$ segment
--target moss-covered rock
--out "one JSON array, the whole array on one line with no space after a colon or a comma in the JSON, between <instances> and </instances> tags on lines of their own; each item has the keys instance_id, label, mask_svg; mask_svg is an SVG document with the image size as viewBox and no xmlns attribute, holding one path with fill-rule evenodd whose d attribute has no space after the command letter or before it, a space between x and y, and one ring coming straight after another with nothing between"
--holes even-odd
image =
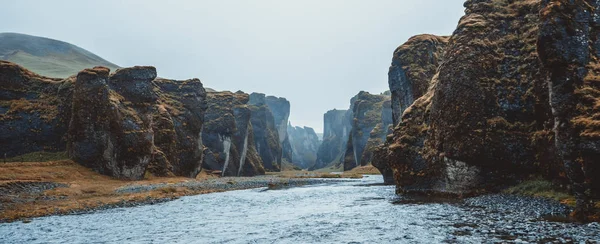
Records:
<instances>
[{"instance_id":1,"label":"moss-covered rock","mask_svg":"<svg viewBox=\"0 0 600 244\"><path fill-rule=\"evenodd\" d=\"M75 77L64 79L49 78L38 75L22 67L10 62L0 61L0 132L0 157L12 157L33 152L57 152L66 150L66 134L71 115L71 101L73 84Z\"/></svg>"},{"instance_id":2,"label":"moss-covered rock","mask_svg":"<svg viewBox=\"0 0 600 244\"><path fill-rule=\"evenodd\" d=\"M248 94L241 92L234 93L226 91L227 92L209 92L207 97L208 103L208 108L206 112L205 119L204 130L202 134L202 138L207 151L207 156L203 167L210 170L216 170L221 171L222 176L253 176L265 173L261 159L256 151L252 123L251 125L252 110L248 104L249 98Z\"/></svg>"},{"instance_id":3,"label":"moss-covered rock","mask_svg":"<svg viewBox=\"0 0 600 244\"><path fill-rule=\"evenodd\" d=\"M76 162L103 174L119 178L133 180L142 178L151 159L153 147L152 113L153 106L151 102L156 100L156 95L152 91L152 81L156 76L156 70L152 67L138 67L117 70L115 74L109 77L109 68L97 67L92 69L87 69L80 72L74 85L73 96L72 117L68 129L69 143L68 148L69 156Z\"/></svg>"},{"instance_id":4,"label":"moss-covered rock","mask_svg":"<svg viewBox=\"0 0 600 244\"><path fill-rule=\"evenodd\" d=\"M251 113L251 123L253 128L255 147L263 162L263 165L266 171L276 172L281 170L283 152L277 126L272 112L267 104L265 94L253 93L250 96L249 106Z\"/></svg>"},{"instance_id":5,"label":"moss-covered rock","mask_svg":"<svg viewBox=\"0 0 600 244\"><path fill-rule=\"evenodd\" d=\"M382 95L376 95L362 91L351 100L352 118L351 124L352 126L346 149L344 160L344 170L350 170L358 166L363 166L371 164L372 154L376 147L382 143L388 131L388 126L392 125L390 121L383 122L384 118L390 118L383 112L391 113L391 109L390 96Z\"/></svg>"},{"instance_id":6,"label":"moss-covered rock","mask_svg":"<svg viewBox=\"0 0 600 244\"><path fill-rule=\"evenodd\" d=\"M556 1L543 1L540 13L540 29L537 41L537 49L544 66L548 71L550 77L549 81L550 103L555 123L553 128L555 139L555 144L577 197L577 206L580 214L592 209L591 198L600 198L600 128L600 38L600 20L598 16L600 12L600 3L596 1L572 1L558 0Z\"/></svg>"}]
</instances>

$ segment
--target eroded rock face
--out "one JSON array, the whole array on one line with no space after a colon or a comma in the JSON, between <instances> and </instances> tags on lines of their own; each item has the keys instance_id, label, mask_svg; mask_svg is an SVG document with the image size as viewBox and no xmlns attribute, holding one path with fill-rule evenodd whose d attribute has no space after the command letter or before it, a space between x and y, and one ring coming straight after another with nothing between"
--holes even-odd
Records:
<instances>
[{"instance_id":1,"label":"eroded rock face","mask_svg":"<svg viewBox=\"0 0 600 244\"><path fill-rule=\"evenodd\" d=\"M314 166L310 167L310 170L313 170L323 168L329 165L340 165L343 161L343 157L351 128L347 115L350 111L346 110L337 110L333 109L324 114L324 129L323 140L317 152L317 158Z\"/></svg>"},{"instance_id":2,"label":"eroded rock face","mask_svg":"<svg viewBox=\"0 0 600 244\"><path fill-rule=\"evenodd\" d=\"M494 189L497 185L512 182L531 174L539 174L559 178L561 167L557 162L552 144L553 136L550 132L553 126L553 121L548 104L549 95L546 80L546 72L538 58L536 47L538 32L540 3L536 1L471 1L465 3L466 11L445 49L441 64L429 84L428 91L403 112L402 119L396 128L393 137L388 138L386 146L377 150L376 160L383 164L387 162L393 171L399 192L413 192L443 194L469 194L484 190Z\"/></svg>"},{"instance_id":3,"label":"eroded rock face","mask_svg":"<svg viewBox=\"0 0 600 244\"><path fill-rule=\"evenodd\" d=\"M320 144L319 138L313 128L308 127L304 127L292 126L290 123L288 126L288 135L290 139L293 153L293 159L292 164L293 164L303 169L307 169L315 164L317 154Z\"/></svg>"},{"instance_id":4,"label":"eroded rock face","mask_svg":"<svg viewBox=\"0 0 600 244\"><path fill-rule=\"evenodd\" d=\"M157 98L152 89L152 81L156 76L156 70L152 67L138 67L117 70L115 74L109 77L109 69L101 67L83 70L78 75L74 85L73 96L72 117L68 129L69 142L68 151L71 158L76 162L103 174L110 175L118 178L135 180L143 177L152 155L154 134L152 127L153 102Z\"/></svg>"},{"instance_id":5,"label":"eroded rock face","mask_svg":"<svg viewBox=\"0 0 600 244\"><path fill-rule=\"evenodd\" d=\"M289 121L290 109L290 102L286 100L288 99L271 96L265 96L265 102L271 111L273 115L275 124L277 128L279 139L282 149L282 160L289 162L293 162L293 154L291 142L289 138L287 133L287 129Z\"/></svg>"},{"instance_id":6,"label":"eroded rock face","mask_svg":"<svg viewBox=\"0 0 600 244\"><path fill-rule=\"evenodd\" d=\"M600 65L598 60L600 53L600 2L596 1L559 1L542 1L542 9L540 13L541 22L537 47L540 57L550 76L549 81L550 103L554 120L554 126L555 144L577 197L577 206L579 211L586 211L591 207L588 199L600 197L600 132Z\"/></svg>"},{"instance_id":7,"label":"eroded rock face","mask_svg":"<svg viewBox=\"0 0 600 244\"><path fill-rule=\"evenodd\" d=\"M251 123L253 128L255 147L263 162L263 165L266 171L276 172L281 170L282 159L283 153L277 126L272 112L266 102L265 95L258 93L252 93L250 96L249 106L251 113Z\"/></svg>"},{"instance_id":8,"label":"eroded rock face","mask_svg":"<svg viewBox=\"0 0 600 244\"><path fill-rule=\"evenodd\" d=\"M202 136L204 144L207 148L206 157L203 167L210 170L216 170L221 171L222 176L252 176L266 173L258 156L254 143L253 127L251 123L251 109L247 104L249 100L249 95L241 92L210 92L207 97L208 103L208 108L206 112L205 119L204 130Z\"/></svg>"},{"instance_id":9,"label":"eroded rock face","mask_svg":"<svg viewBox=\"0 0 600 244\"><path fill-rule=\"evenodd\" d=\"M393 124L397 125L400 121L403 113L415 100L424 95L435 72L442 60L444 50L449 38L431 35L419 35L411 38L405 43L397 48L394 52L392 62L388 74L388 81L391 93L391 105L393 112Z\"/></svg>"},{"instance_id":10,"label":"eroded rock face","mask_svg":"<svg viewBox=\"0 0 600 244\"><path fill-rule=\"evenodd\" d=\"M344 161L344 170L350 170L358 166L363 166L371 164L372 154L376 147L381 143L387 134L389 124L383 124L383 117L389 118L389 116L384 115L383 111L391 112L390 105L390 97L385 95L375 95L362 91L352 99L353 105L351 106L352 112L352 127L348 141ZM389 106L384 111L384 105Z\"/></svg>"},{"instance_id":11,"label":"eroded rock face","mask_svg":"<svg viewBox=\"0 0 600 244\"><path fill-rule=\"evenodd\" d=\"M119 69L110 76L107 68L99 67L79 72L73 88L72 114L68 130L69 142L68 152L71 158L76 162L103 174L123 179L142 179L147 171L157 176L179 176L194 177L200 172L203 158L203 149L201 134L206 106L206 94L201 82L196 79L181 81L161 79L156 79L156 71L155 67L138 66L130 68Z\"/></svg>"},{"instance_id":12,"label":"eroded rock face","mask_svg":"<svg viewBox=\"0 0 600 244\"><path fill-rule=\"evenodd\" d=\"M40 76L29 71L13 63L0 60L0 157L12 157L32 152L45 151L51 152L64 151L66 147L66 134L71 114L71 101L74 77L63 79L57 79Z\"/></svg>"},{"instance_id":13,"label":"eroded rock face","mask_svg":"<svg viewBox=\"0 0 600 244\"><path fill-rule=\"evenodd\" d=\"M155 79L153 83L153 91L158 95L158 103L155 107L153 114L153 129L155 134L154 142L155 146L153 154L153 159L149 167L149 171L158 176L167 176L173 174L178 176L195 177L202 170L203 155L202 130L204 122L204 116L207 108L206 93L199 79L181 80Z\"/></svg>"}]
</instances>

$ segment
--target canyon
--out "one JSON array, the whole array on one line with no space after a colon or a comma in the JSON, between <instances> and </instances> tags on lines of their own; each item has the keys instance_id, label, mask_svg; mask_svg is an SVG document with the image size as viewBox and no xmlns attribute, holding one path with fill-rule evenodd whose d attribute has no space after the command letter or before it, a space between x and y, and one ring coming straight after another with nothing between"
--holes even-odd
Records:
<instances>
[{"instance_id":1,"label":"canyon","mask_svg":"<svg viewBox=\"0 0 600 244\"><path fill-rule=\"evenodd\" d=\"M394 220L410 218L416 212L419 222L404 223L414 233L435 225L444 236L425 230L427 237L449 242L494 240L503 241L527 237L529 241L543 241L543 236L532 235L537 229L558 241L561 235L598 238L597 226L586 223L600 220L600 20L600 2L583 0L466 0L465 13L450 36L422 34L411 37L392 52L386 91L374 93L358 91L343 109L332 109L323 114L323 139L312 127L293 125L291 118L293 101L257 91L218 91L207 87L198 79L176 80L158 77L156 68L151 66L119 67L75 46L54 43L73 54L88 57L80 70L59 70L22 61L22 56L41 55L42 51L15 44L15 35L0 34L0 40L9 40L17 49L1 48L0 73L0 147L5 162L0 169L0 191L12 196L30 188L31 199L45 199L43 205L60 198L100 192L135 202L175 198L212 192L261 188L213 196L195 196L167 206L175 216L183 206L201 207L189 199L218 203L223 198L227 216L238 216L240 209L264 201L273 209L301 204L299 212L279 212L277 219L295 229L302 224L284 216L320 219L319 224L328 225L332 222L359 225L364 223L344 220L359 212L388 241L410 239L393 235ZM11 221L28 217L19 208L24 200L17 197L1 198L15 215L0 221ZM42 153L57 153L65 157L49 162L28 162L22 158ZM74 189L96 180L110 182L109 190ZM42 212L32 203L24 212L36 212L33 217L52 214L45 205ZM53 169L66 176L68 170L79 173L72 182L52 175ZM251 208L247 213L268 215L261 207ZM565 222L578 221L587 224L562 223L549 226L559 217ZM374 216L361 213L361 205L373 212ZM516 234L513 225L518 225L525 234ZM207 218L225 222L211 212ZM400 213L397 205L414 212ZM503 234L487 234L492 229L501 230ZM312 205L322 216L310 213ZM235 194L248 201L241 205ZM263 227L273 228L273 224L264 222ZM347 231L348 226L331 227ZM16 234L19 224L10 227ZM291 241L299 240L277 233ZM70 213L66 206L60 213ZM486 223L485 217L495 218ZM454 226L451 233L446 225Z\"/></svg>"}]
</instances>

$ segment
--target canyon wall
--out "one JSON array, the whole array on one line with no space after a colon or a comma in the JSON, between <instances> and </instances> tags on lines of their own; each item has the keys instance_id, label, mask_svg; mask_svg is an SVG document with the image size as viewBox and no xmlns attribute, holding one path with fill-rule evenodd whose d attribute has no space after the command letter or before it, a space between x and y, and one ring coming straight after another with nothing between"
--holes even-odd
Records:
<instances>
[{"instance_id":1,"label":"canyon wall","mask_svg":"<svg viewBox=\"0 0 600 244\"><path fill-rule=\"evenodd\" d=\"M544 67L548 70L549 101L554 119L554 129L555 143L559 158L563 163L576 195L578 210L585 211L592 207L589 200L593 198L600 198L600 130L600 20L600 2L596 1L542 1L542 8L540 12L540 29L537 42L537 48Z\"/></svg>"},{"instance_id":2,"label":"canyon wall","mask_svg":"<svg viewBox=\"0 0 600 244\"><path fill-rule=\"evenodd\" d=\"M408 79L403 83L390 74L390 87L392 91L392 107L395 113L402 112L393 101L410 101L415 95L404 92L394 93L394 87L398 90L414 90L412 82L422 83L430 76L426 92L403 111L392 136L388 137L386 144L376 150L374 164L390 167L399 193L416 193L466 195L496 190L503 185L512 184L533 175L538 175L557 181L565 181L565 174L569 178L578 197L578 208L585 208L589 198L597 197L599 183L590 176L598 173L599 140L597 136L598 92L596 70L597 54L595 13L598 3L591 1L488 1L470 0L465 3L465 13L447 44L440 38L413 38L403 46L409 54L411 47L425 47L431 55L418 55L405 61L420 66L424 64L422 79ZM393 61L390 73L396 69ZM430 68L437 62L437 69Z\"/></svg>"},{"instance_id":3,"label":"canyon wall","mask_svg":"<svg viewBox=\"0 0 600 244\"><path fill-rule=\"evenodd\" d=\"M267 104L265 95L260 93L252 93L250 96L249 101L251 113L251 123L254 130L254 138L256 149L261 158L266 171L275 172L280 171L281 167L283 154L281 140L278 132L279 128L275 122L275 118L271 110Z\"/></svg>"},{"instance_id":4,"label":"canyon wall","mask_svg":"<svg viewBox=\"0 0 600 244\"><path fill-rule=\"evenodd\" d=\"M339 110L333 109L324 114L324 129L323 140L317 152L317 156L315 164L309 168L312 170L323 168L330 166L340 166L343 162L342 156L345 151L346 143L348 140L349 133L351 128L348 117L349 110Z\"/></svg>"},{"instance_id":5,"label":"canyon wall","mask_svg":"<svg viewBox=\"0 0 600 244\"><path fill-rule=\"evenodd\" d=\"M2 148L0 157L12 157L38 151L57 152L66 150L66 134L71 115L71 99L75 77L70 77L66 79L57 79L40 76L11 62L0 61L0 132L0 148Z\"/></svg>"},{"instance_id":6,"label":"canyon wall","mask_svg":"<svg viewBox=\"0 0 600 244\"><path fill-rule=\"evenodd\" d=\"M203 168L210 170L221 171L221 176L251 176L265 173L262 161L256 150L254 138L254 131L251 122L251 110L248 104L249 99L249 95L242 92L209 92L207 96L208 108L206 112L204 128L202 134L202 141L206 147Z\"/></svg>"},{"instance_id":7,"label":"canyon wall","mask_svg":"<svg viewBox=\"0 0 600 244\"><path fill-rule=\"evenodd\" d=\"M316 133L313 128L307 127L303 127L293 126L289 124L287 129L289 138L291 144L293 155L293 159L292 163L302 169L307 169L315 165L318 150L321 143Z\"/></svg>"},{"instance_id":8,"label":"canyon wall","mask_svg":"<svg viewBox=\"0 0 600 244\"><path fill-rule=\"evenodd\" d=\"M290 103L287 99L273 96L265 96L265 102L271 111L273 115L279 138L279 142L282 148L282 160L292 163L293 154L291 143L287 133L287 129L289 121L290 111L291 108Z\"/></svg>"},{"instance_id":9,"label":"canyon wall","mask_svg":"<svg viewBox=\"0 0 600 244\"><path fill-rule=\"evenodd\" d=\"M388 127L392 124L391 117L392 112L391 107L390 96L384 95L376 95L362 91L351 100L352 103L351 108L352 111L350 135L349 135L344 158L344 170L350 170L358 166L365 166L371 163L372 154L376 147L382 143L389 131ZM387 121L383 121L385 118Z\"/></svg>"}]
</instances>

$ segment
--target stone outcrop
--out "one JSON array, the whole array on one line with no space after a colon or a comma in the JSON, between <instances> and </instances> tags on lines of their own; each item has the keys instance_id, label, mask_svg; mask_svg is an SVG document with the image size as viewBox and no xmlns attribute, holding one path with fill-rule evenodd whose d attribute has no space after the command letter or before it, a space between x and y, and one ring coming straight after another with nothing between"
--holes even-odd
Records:
<instances>
[{"instance_id":1,"label":"stone outcrop","mask_svg":"<svg viewBox=\"0 0 600 244\"><path fill-rule=\"evenodd\" d=\"M241 92L209 92L207 96L208 107L205 117L204 129L202 135L202 140L207 148L203 167L207 169L221 171L221 176L252 176L266 173L263 167L262 159L259 157L255 147L255 141L252 123L251 125L252 110L248 104L249 98L248 94Z\"/></svg>"},{"instance_id":2,"label":"stone outcrop","mask_svg":"<svg viewBox=\"0 0 600 244\"><path fill-rule=\"evenodd\" d=\"M12 157L33 152L45 151L49 152L66 151L66 134L71 114L71 98L75 77L64 79L57 79L40 76L11 62L0 61L0 157Z\"/></svg>"},{"instance_id":3,"label":"stone outcrop","mask_svg":"<svg viewBox=\"0 0 600 244\"><path fill-rule=\"evenodd\" d=\"M307 169L315 164L317 154L320 144L319 138L313 128L308 127L304 127L292 126L290 123L287 128L289 140L291 144L293 154L292 158L293 158L292 164L293 164L303 169Z\"/></svg>"},{"instance_id":4,"label":"stone outcrop","mask_svg":"<svg viewBox=\"0 0 600 244\"><path fill-rule=\"evenodd\" d=\"M431 35L419 35L411 38L405 43L397 48L394 52L392 62L388 74L388 81L391 93L393 121L394 126L398 124L404 112L415 100L424 95L428 88L431 80L441 62L444 49L448 41L448 37L443 37Z\"/></svg>"},{"instance_id":5,"label":"stone outcrop","mask_svg":"<svg viewBox=\"0 0 600 244\"><path fill-rule=\"evenodd\" d=\"M409 106L415 104L415 101L424 95L428 90L431 81L442 61L443 54L449 38L430 35L419 35L410 38L407 42L397 48L394 52L392 61L388 75L388 82L391 93L391 106L393 117L393 125L396 126L401 123L402 116ZM384 184L393 184L394 182L392 169L388 163L387 159L381 160L373 160L373 165L378 168L384 177ZM414 130L410 135L420 135L414 138L417 146L421 148L424 135ZM416 125L423 125L425 121L412 121L405 124ZM386 154L387 149L374 149L376 155L380 153ZM405 125L400 129L409 129ZM420 157L415 160L422 160Z\"/></svg>"},{"instance_id":6,"label":"stone outcrop","mask_svg":"<svg viewBox=\"0 0 600 244\"><path fill-rule=\"evenodd\" d=\"M416 100L405 110L394 131L383 147L377 149L374 164L387 164L392 169L398 192L465 195L494 190L500 186L513 183L534 174L561 181L565 173L571 180L579 199L578 205L583 206L596 191L591 174L597 174L598 140L595 136L596 102L599 88L595 85L596 59L595 44L596 36L593 12L597 4L589 1L482 1L470 0L465 3L466 11L456 30L444 48L436 72L426 74L432 77L425 94Z\"/></svg>"},{"instance_id":7,"label":"stone outcrop","mask_svg":"<svg viewBox=\"0 0 600 244\"><path fill-rule=\"evenodd\" d=\"M554 125L553 129L556 148L573 186L573 190L577 197L577 209L582 213L591 208L589 200L593 198L600 198L600 141L600 38L600 1L572 1L558 0L556 1L543 1L540 13L540 29L537 42L537 50L544 66L548 72L549 101L554 119Z\"/></svg>"},{"instance_id":8,"label":"stone outcrop","mask_svg":"<svg viewBox=\"0 0 600 244\"><path fill-rule=\"evenodd\" d=\"M0 123L2 142L11 142L15 145L4 145L2 153L8 157L41 151L68 151L69 156L75 161L100 173L123 179L142 179L147 171L160 177L174 175L194 177L200 172L204 147L200 139L206 105L204 90L200 81L196 79L181 81L157 79L155 67L136 67L120 69L111 74L109 69L102 67L83 70L78 75L63 80L44 77L35 74L12 63L1 61L0 66L0 78L2 82L0 89Z\"/></svg>"},{"instance_id":9,"label":"stone outcrop","mask_svg":"<svg viewBox=\"0 0 600 244\"><path fill-rule=\"evenodd\" d=\"M156 70L152 67L138 67L117 70L115 74L109 76L109 68L97 67L96 68L83 70L77 76L73 91L73 98L72 115L68 131L69 140L68 151L71 158L76 162L101 173L123 179L141 179L144 175L152 156L154 135L152 128L152 108L157 96L152 89L152 81L156 76Z\"/></svg>"},{"instance_id":10,"label":"stone outcrop","mask_svg":"<svg viewBox=\"0 0 600 244\"><path fill-rule=\"evenodd\" d=\"M288 99L271 96L265 96L265 102L271 111L273 115L275 124L278 132L279 139L282 149L282 159L288 162L292 162L293 153L291 143L287 133L287 129L289 121L290 109L290 102L286 100Z\"/></svg>"},{"instance_id":11,"label":"stone outcrop","mask_svg":"<svg viewBox=\"0 0 600 244\"><path fill-rule=\"evenodd\" d=\"M203 159L202 129L204 122L204 114L207 108L206 93L199 79L181 80L158 79L154 80L154 91L158 96L158 103L153 113L153 124L155 149L153 153L153 159L149 166L149 172L159 176L167 176L171 174L189 177L194 177L200 172Z\"/></svg>"},{"instance_id":12,"label":"stone outcrop","mask_svg":"<svg viewBox=\"0 0 600 244\"><path fill-rule=\"evenodd\" d=\"M319 147L315 164L309 168L312 170L324 168L330 165L332 166L341 165L343 162L343 157L351 128L351 125L347 115L352 113L347 110L339 110L333 109L324 114L324 130L322 143Z\"/></svg>"},{"instance_id":13,"label":"stone outcrop","mask_svg":"<svg viewBox=\"0 0 600 244\"><path fill-rule=\"evenodd\" d=\"M347 144L344 160L344 170L349 170L359 166L363 166L371 164L372 154L376 147L382 143L388 131L388 127L393 123L389 120L384 123L383 118L388 119L392 116L383 112L391 113L391 108L390 97L385 95L376 95L361 91L358 95L353 98L351 107L352 111L351 129Z\"/></svg>"},{"instance_id":14,"label":"stone outcrop","mask_svg":"<svg viewBox=\"0 0 600 244\"><path fill-rule=\"evenodd\" d=\"M254 139L256 150L262 159L263 165L266 171L275 172L281 170L282 160L283 153L277 126L272 112L266 102L266 98L264 94L256 93L251 93L249 100L251 115L251 122L254 132Z\"/></svg>"}]
</instances>

